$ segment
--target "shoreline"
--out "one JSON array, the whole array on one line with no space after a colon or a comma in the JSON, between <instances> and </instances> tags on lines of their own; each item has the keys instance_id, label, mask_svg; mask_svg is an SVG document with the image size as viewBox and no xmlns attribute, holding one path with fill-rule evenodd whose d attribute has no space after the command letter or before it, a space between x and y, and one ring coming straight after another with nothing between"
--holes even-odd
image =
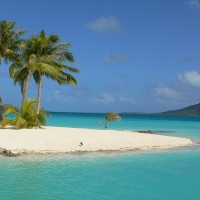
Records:
<instances>
[{"instance_id":1,"label":"shoreline","mask_svg":"<svg viewBox=\"0 0 200 200\"><path fill-rule=\"evenodd\" d=\"M139 150L162 149L166 149L170 148L191 146L196 144L187 138L182 138L176 137L142 133L126 131L108 130L87 129L79 128L57 127L47 126L41 129L25 129L17 130L9 128L7 129L0 129L0 154L10 156L14 156L26 154L45 154L68 153L82 153L93 152L116 151L132 151ZM83 145L79 145L82 141Z\"/></svg>"}]
</instances>

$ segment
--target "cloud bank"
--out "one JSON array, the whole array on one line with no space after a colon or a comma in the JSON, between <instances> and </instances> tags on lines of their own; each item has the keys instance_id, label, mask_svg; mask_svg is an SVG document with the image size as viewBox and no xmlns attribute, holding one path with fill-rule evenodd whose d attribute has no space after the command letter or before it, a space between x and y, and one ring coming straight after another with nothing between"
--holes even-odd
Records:
<instances>
[{"instance_id":1,"label":"cloud bank","mask_svg":"<svg viewBox=\"0 0 200 200\"><path fill-rule=\"evenodd\" d=\"M146 84L147 94L145 95L148 95L149 99L152 99L152 103L154 103L159 109L163 109L162 106L166 107L165 108L164 110L176 109L190 105L194 104L199 103L200 95L199 91L200 83L200 73L197 73L199 72L192 70L194 71L187 71L178 75L176 81L168 85L164 85Z\"/></svg>"},{"instance_id":2,"label":"cloud bank","mask_svg":"<svg viewBox=\"0 0 200 200\"><path fill-rule=\"evenodd\" d=\"M163 97L169 99L173 99L178 97L179 95L177 91L168 87L161 86L157 88L155 88L155 92L156 96Z\"/></svg>"},{"instance_id":3,"label":"cloud bank","mask_svg":"<svg viewBox=\"0 0 200 200\"><path fill-rule=\"evenodd\" d=\"M198 72L194 71L189 71L191 72L186 72L183 74L179 74L178 78L179 80L180 81L185 83L186 84L191 85L196 87L200 87L200 74Z\"/></svg>"}]
</instances>

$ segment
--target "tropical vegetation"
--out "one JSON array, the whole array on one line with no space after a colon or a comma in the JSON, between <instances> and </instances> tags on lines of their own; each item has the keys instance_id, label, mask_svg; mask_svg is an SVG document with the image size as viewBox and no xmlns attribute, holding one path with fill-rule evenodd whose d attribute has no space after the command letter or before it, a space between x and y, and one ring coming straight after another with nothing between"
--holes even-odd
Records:
<instances>
[{"instance_id":1,"label":"tropical vegetation","mask_svg":"<svg viewBox=\"0 0 200 200\"><path fill-rule=\"evenodd\" d=\"M114 112L107 112L105 118L106 118L105 129L106 131L108 128L108 122L114 121L118 121L121 120L121 117L117 114Z\"/></svg>"},{"instance_id":2,"label":"tropical vegetation","mask_svg":"<svg viewBox=\"0 0 200 200\"><path fill-rule=\"evenodd\" d=\"M60 85L64 85L68 84L73 85L77 85L77 81L75 77L70 74L79 72L79 69L66 65L65 62L77 62L71 52L69 52L70 44L68 43L61 43L61 39L58 35L54 34L47 36L43 29L38 35L33 35L26 39L21 39L21 36L27 32L20 29L22 28L15 29L16 22L10 22L3 20L0 23L0 65L3 57L6 63L11 62L9 73L11 78L15 84L19 84L21 88L22 101L19 113L16 108L11 105L7 105L4 110L3 120L1 124L3 128L10 124L15 126L17 128L27 128L38 127L45 124L44 117L47 115L43 113L44 108L40 109L43 78L44 76L49 79L55 81ZM38 86L38 91L37 100L27 99L27 97L31 76ZM15 119L4 119L9 114L15 115Z\"/></svg>"},{"instance_id":3,"label":"tropical vegetation","mask_svg":"<svg viewBox=\"0 0 200 200\"><path fill-rule=\"evenodd\" d=\"M70 43L60 43L60 39L58 35L51 35L47 37L43 29L40 34L32 36L27 40L25 41L23 50L21 54L17 60L10 66L10 75L13 80L15 84L18 83L20 84L23 97L23 102L27 97L28 88L30 81L31 75L33 75L35 81L38 85L38 93L37 114L39 111L40 107L42 84L42 77L45 76L55 81L60 85L66 84L77 85L77 79L65 71L75 72L76 73L80 71L77 68L71 67L63 64L63 62L69 61L70 62L75 62L75 58L69 51Z\"/></svg>"},{"instance_id":4,"label":"tropical vegetation","mask_svg":"<svg viewBox=\"0 0 200 200\"><path fill-rule=\"evenodd\" d=\"M5 20L1 20L0 23L0 65L3 58L4 58L6 62L11 61L13 61L13 59L16 59L16 52L18 52L20 50L23 40L19 38L27 32L27 31L22 30L22 27L15 29L16 22L10 22Z\"/></svg>"},{"instance_id":5,"label":"tropical vegetation","mask_svg":"<svg viewBox=\"0 0 200 200\"><path fill-rule=\"evenodd\" d=\"M20 37L26 33L27 31L22 30L22 27L15 29L16 22L12 22L4 20L1 20L0 23L0 66L2 62L2 59L5 59L5 62L8 63L8 61L12 61L17 58L17 53L20 49L23 41ZM0 98L0 102L2 103L1 96Z\"/></svg>"},{"instance_id":6,"label":"tropical vegetation","mask_svg":"<svg viewBox=\"0 0 200 200\"><path fill-rule=\"evenodd\" d=\"M15 129L30 128L39 128L43 125L46 125L46 121L45 116L49 115L48 113L44 112L44 108L40 109L39 113L36 113L36 108L37 100L33 99L28 99L23 101L18 111L14 106L10 105L6 105L4 109L4 114L3 119L1 123L1 128L4 128L9 125L13 125ZM11 114L14 115L14 119L7 119L6 117Z\"/></svg>"}]
</instances>

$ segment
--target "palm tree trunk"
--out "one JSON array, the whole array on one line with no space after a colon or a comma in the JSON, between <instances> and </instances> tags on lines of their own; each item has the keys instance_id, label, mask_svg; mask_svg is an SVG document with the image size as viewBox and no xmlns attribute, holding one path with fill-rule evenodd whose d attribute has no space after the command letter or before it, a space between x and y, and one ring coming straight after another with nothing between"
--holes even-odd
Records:
<instances>
[{"instance_id":1,"label":"palm tree trunk","mask_svg":"<svg viewBox=\"0 0 200 200\"><path fill-rule=\"evenodd\" d=\"M105 130L109 129L108 128L108 121L106 120L105 126Z\"/></svg>"},{"instance_id":2,"label":"palm tree trunk","mask_svg":"<svg viewBox=\"0 0 200 200\"><path fill-rule=\"evenodd\" d=\"M27 96L28 89L31 76L31 70L29 70L28 73L26 80L25 87L23 90L23 97L22 102L26 100Z\"/></svg>"},{"instance_id":3,"label":"palm tree trunk","mask_svg":"<svg viewBox=\"0 0 200 200\"><path fill-rule=\"evenodd\" d=\"M39 79L38 90L38 96L37 101L38 99L37 104L36 113L39 114L40 108L41 97L42 83L42 76L40 73L39 77L40 75Z\"/></svg>"}]
</instances>

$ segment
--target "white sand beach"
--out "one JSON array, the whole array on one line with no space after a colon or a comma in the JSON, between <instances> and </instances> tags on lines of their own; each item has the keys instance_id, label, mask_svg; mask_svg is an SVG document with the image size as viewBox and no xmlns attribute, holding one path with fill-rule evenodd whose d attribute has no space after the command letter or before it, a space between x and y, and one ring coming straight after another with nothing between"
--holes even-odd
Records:
<instances>
[{"instance_id":1,"label":"white sand beach","mask_svg":"<svg viewBox=\"0 0 200 200\"><path fill-rule=\"evenodd\" d=\"M40 154L47 153L54 153L77 152L102 151L129 150L163 148L171 148L176 147L193 145L194 144L190 139L157 135L153 134L148 134L133 132L124 131L104 130L85 129L77 128L51 127L47 126L42 129L24 129L20 130L10 129L0 129L0 145L1 151L6 150L11 152L15 154L32 153L36 153ZM84 143L80 146L80 142Z\"/></svg>"}]
</instances>

